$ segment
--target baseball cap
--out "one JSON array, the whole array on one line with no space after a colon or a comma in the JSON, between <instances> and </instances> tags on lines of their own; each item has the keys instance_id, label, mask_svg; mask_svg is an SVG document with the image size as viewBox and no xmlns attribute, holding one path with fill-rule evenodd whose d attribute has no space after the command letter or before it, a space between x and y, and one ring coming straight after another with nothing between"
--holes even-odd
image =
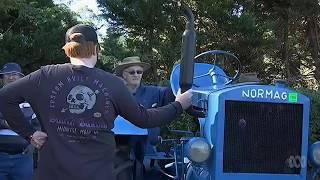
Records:
<instances>
[{"instance_id":1,"label":"baseball cap","mask_svg":"<svg viewBox=\"0 0 320 180\"><path fill-rule=\"evenodd\" d=\"M65 40L66 43L70 42L70 36L75 33L79 33L83 34L84 37L86 41L90 41L96 43L98 43L98 39L96 31L93 27L88 25L82 24L78 24L68 29L66 33Z\"/></svg>"}]
</instances>

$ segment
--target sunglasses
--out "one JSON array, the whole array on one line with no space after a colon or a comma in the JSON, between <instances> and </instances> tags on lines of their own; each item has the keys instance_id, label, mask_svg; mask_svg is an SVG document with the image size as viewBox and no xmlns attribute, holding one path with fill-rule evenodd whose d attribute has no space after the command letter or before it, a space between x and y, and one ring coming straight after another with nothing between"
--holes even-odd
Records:
<instances>
[{"instance_id":1,"label":"sunglasses","mask_svg":"<svg viewBox=\"0 0 320 180\"><path fill-rule=\"evenodd\" d=\"M138 71L133 70L131 71L124 71L126 72L130 74L130 75L134 75L135 73L139 75L143 73L143 71L141 70L136 70Z\"/></svg>"}]
</instances>

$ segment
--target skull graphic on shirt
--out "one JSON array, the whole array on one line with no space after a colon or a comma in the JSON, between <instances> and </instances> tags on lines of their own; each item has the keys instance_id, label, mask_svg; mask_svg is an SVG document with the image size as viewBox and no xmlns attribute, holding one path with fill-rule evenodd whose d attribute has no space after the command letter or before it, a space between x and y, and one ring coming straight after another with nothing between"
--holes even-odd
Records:
<instances>
[{"instance_id":1,"label":"skull graphic on shirt","mask_svg":"<svg viewBox=\"0 0 320 180\"><path fill-rule=\"evenodd\" d=\"M71 89L71 90L67 96L67 102L69 105L69 112L75 114L80 114L84 112L88 109L92 109L96 102L96 95L94 92L94 91L87 87L86 86L78 85Z\"/></svg>"}]
</instances>

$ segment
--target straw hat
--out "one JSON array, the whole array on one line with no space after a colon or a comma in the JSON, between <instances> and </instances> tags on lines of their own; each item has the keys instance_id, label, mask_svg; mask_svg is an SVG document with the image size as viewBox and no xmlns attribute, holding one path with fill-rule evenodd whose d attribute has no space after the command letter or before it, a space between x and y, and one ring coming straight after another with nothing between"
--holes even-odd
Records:
<instances>
[{"instance_id":1,"label":"straw hat","mask_svg":"<svg viewBox=\"0 0 320 180\"><path fill-rule=\"evenodd\" d=\"M127 57L123 59L120 63L118 63L114 69L115 74L118 76L122 76L122 74L123 70L129 67L134 66L141 66L143 69L143 71L147 71L151 66L150 64L146 63L140 61L140 57L136 56L131 56L133 57Z\"/></svg>"}]
</instances>

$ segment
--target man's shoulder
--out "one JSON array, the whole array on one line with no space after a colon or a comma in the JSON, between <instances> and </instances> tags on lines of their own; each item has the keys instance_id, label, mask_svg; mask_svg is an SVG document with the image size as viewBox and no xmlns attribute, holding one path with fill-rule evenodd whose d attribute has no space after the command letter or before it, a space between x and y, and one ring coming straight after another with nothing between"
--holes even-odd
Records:
<instances>
[{"instance_id":1,"label":"man's shoulder","mask_svg":"<svg viewBox=\"0 0 320 180\"><path fill-rule=\"evenodd\" d=\"M98 73L99 75L103 75L106 76L104 75L111 76L112 76L112 74L103 70L99 68L94 68L97 74Z\"/></svg>"},{"instance_id":2,"label":"man's shoulder","mask_svg":"<svg viewBox=\"0 0 320 180\"><path fill-rule=\"evenodd\" d=\"M41 74L46 76L49 75L53 75L62 71L64 71L71 67L70 66L68 63L64 63L66 64L60 64L48 65L40 66L42 67L38 70L42 73Z\"/></svg>"},{"instance_id":3,"label":"man's shoulder","mask_svg":"<svg viewBox=\"0 0 320 180\"><path fill-rule=\"evenodd\" d=\"M101 69L97 68L95 68L96 71L95 72L98 76L103 77L103 79L107 80L108 81L119 81L119 78L115 75L109 72L107 72Z\"/></svg>"},{"instance_id":4,"label":"man's shoulder","mask_svg":"<svg viewBox=\"0 0 320 180\"><path fill-rule=\"evenodd\" d=\"M47 65L41 66L41 70L44 71L56 70L58 69L70 67L70 64L68 63L64 63L66 64L57 64Z\"/></svg>"}]
</instances>

